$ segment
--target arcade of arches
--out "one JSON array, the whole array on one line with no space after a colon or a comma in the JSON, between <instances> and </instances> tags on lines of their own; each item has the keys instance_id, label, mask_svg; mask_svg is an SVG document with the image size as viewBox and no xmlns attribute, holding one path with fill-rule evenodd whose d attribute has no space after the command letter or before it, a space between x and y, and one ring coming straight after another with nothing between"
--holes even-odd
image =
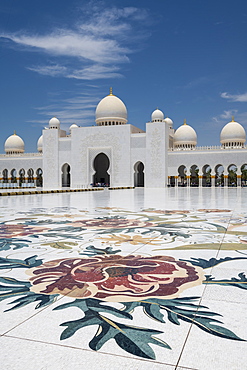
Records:
<instances>
[{"instance_id":1,"label":"arcade of arches","mask_svg":"<svg viewBox=\"0 0 247 370\"><path fill-rule=\"evenodd\" d=\"M10 170L9 170L5 168L2 172L2 184L9 184L10 188L12 184L18 187L33 186L42 187L43 185L43 172L41 168L39 168L35 171L32 167L27 170L23 169L22 167L19 171L14 168Z\"/></svg>"},{"instance_id":2,"label":"arcade of arches","mask_svg":"<svg viewBox=\"0 0 247 370\"><path fill-rule=\"evenodd\" d=\"M212 168L208 163L199 168L196 164L187 167L184 165L180 165L177 169L177 174L173 176L168 176L168 186L175 187L234 187L247 186L247 163L243 163L241 166L237 166L233 163L227 166L224 166L220 163ZM43 187L43 172L40 167L36 170L32 168L26 169L22 168L18 170L14 168L10 169L5 168L2 172L2 184L6 184L9 187L14 186L21 187L32 186ZM110 186L110 175L109 171L110 165L110 161L107 155L103 153L99 153L95 158L93 162L93 166L94 172L92 181L94 186ZM145 187L145 174L143 162L139 161L133 165L134 187ZM61 168L61 180L63 187L71 187L71 169L69 163L64 163Z\"/></svg>"},{"instance_id":3,"label":"arcade of arches","mask_svg":"<svg viewBox=\"0 0 247 370\"><path fill-rule=\"evenodd\" d=\"M247 162L238 168L235 164L231 164L226 167L225 168L222 164L218 164L212 169L210 165L206 164L200 169L197 165L192 165L189 169L184 165L179 166L178 170L178 174L175 176L168 176L168 186L195 187L200 187L198 186L207 187L228 187L247 186Z\"/></svg>"}]
</instances>

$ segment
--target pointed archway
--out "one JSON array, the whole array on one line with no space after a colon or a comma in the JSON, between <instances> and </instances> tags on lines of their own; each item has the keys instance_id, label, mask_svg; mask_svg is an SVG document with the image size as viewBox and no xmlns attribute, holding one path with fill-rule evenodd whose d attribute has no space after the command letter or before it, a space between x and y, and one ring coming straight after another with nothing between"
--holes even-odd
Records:
<instances>
[{"instance_id":1,"label":"pointed archway","mask_svg":"<svg viewBox=\"0 0 247 370\"><path fill-rule=\"evenodd\" d=\"M70 167L68 163L65 163L62 167L62 187L70 187Z\"/></svg>"},{"instance_id":2,"label":"pointed archway","mask_svg":"<svg viewBox=\"0 0 247 370\"><path fill-rule=\"evenodd\" d=\"M144 164L140 161L134 165L134 186L137 187L144 187Z\"/></svg>"},{"instance_id":3,"label":"pointed archway","mask_svg":"<svg viewBox=\"0 0 247 370\"><path fill-rule=\"evenodd\" d=\"M93 185L96 186L110 186L110 176L108 172L107 172L109 168L110 164L110 163L109 159L107 155L103 153L99 153L95 158L93 164L93 165L95 172L93 176Z\"/></svg>"},{"instance_id":4,"label":"pointed archway","mask_svg":"<svg viewBox=\"0 0 247 370\"><path fill-rule=\"evenodd\" d=\"M36 172L36 186L38 187L42 187L43 185L43 172L41 168L38 168Z\"/></svg>"}]
</instances>

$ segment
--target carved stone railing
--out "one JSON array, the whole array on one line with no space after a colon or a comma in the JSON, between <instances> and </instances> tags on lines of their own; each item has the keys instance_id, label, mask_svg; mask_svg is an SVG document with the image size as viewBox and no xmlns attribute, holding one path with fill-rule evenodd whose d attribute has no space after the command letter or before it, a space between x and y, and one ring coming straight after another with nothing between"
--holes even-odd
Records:
<instances>
[{"instance_id":1,"label":"carved stone railing","mask_svg":"<svg viewBox=\"0 0 247 370\"><path fill-rule=\"evenodd\" d=\"M17 158L26 157L42 157L43 155L43 153L17 153L13 154L0 154L0 158L12 158L19 157Z\"/></svg>"},{"instance_id":2,"label":"carved stone railing","mask_svg":"<svg viewBox=\"0 0 247 370\"><path fill-rule=\"evenodd\" d=\"M247 146L246 145L242 147L236 147L238 146L232 147L225 147L225 148L220 145L216 146L197 146L194 148L170 148L167 150L171 152L190 151L202 151L219 150L246 150L247 148Z\"/></svg>"}]
</instances>

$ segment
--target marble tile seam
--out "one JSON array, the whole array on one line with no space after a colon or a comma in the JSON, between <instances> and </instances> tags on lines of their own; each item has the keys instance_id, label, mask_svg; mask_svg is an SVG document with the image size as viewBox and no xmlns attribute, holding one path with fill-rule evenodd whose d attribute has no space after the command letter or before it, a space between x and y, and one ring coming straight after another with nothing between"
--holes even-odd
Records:
<instances>
[{"instance_id":1,"label":"marble tile seam","mask_svg":"<svg viewBox=\"0 0 247 370\"><path fill-rule=\"evenodd\" d=\"M230 217L229 217L226 229L223 234L222 237L219 247L217 250L215 257L217 259L219 256L220 252L222 249L222 245L224 241L225 237L226 236L228 227L229 227L230 221L232 218L232 216L234 212L232 209L231 213ZM212 267L207 271L208 275L211 275L215 267L214 265L213 267ZM207 289L208 285L206 283L205 285L205 289L203 291L202 298L204 294L206 289Z\"/></svg>"},{"instance_id":2,"label":"marble tile seam","mask_svg":"<svg viewBox=\"0 0 247 370\"><path fill-rule=\"evenodd\" d=\"M201 370L198 368L196 368L192 367L194 368L182 366L177 365L179 366L176 365L174 370Z\"/></svg>"},{"instance_id":3,"label":"marble tile seam","mask_svg":"<svg viewBox=\"0 0 247 370\"><path fill-rule=\"evenodd\" d=\"M24 320L15 325L14 326L3 333L2 332L1 336L6 336L7 333L9 333L16 328L22 325L33 318L34 317L40 314L44 311L57 303L57 302L62 300L62 299L67 296L62 296L58 298L54 302L46 306L47 307L40 308L32 315L31 315Z\"/></svg>"},{"instance_id":4,"label":"marble tile seam","mask_svg":"<svg viewBox=\"0 0 247 370\"><path fill-rule=\"evenodd\" d=\"M5 334L0 336L0 338L3 337L15 339L22 341L32 342L44 344L59 347L68 348L73 350L77 350L94 353L96 355L94 356L101 355L105 355L126 359L132 359L134 363L136 361L135 360L148 362L151 364L167 365L168 366L174 367L174 370L176 370L175 364L172 364L164 362L153 360L146 359L138 357L139 358L133 357L120 355L102 351L94 351L90 349L82 348L80 347L63 344L43 341L42 340L32 339L15 336L9 335L5 335ZM183 367L180 369L191 370L198 370L198 369Z\"/></svg>"},{"instance_id":5,"label":"marble tile seam","mask_svg":"<svg viewBox=\"0 0 247 370\"><path fill-rule=\"evenodd\" d=\"M181 359L187 342L192 329L193 323L194 322L191 322L186 336L179 355L176 365L175 369L180 368L179 363ZM196 313L199 309L200 305L202 298L202 296L198 304L197 310Z\"/></svg>"}]
</instances>

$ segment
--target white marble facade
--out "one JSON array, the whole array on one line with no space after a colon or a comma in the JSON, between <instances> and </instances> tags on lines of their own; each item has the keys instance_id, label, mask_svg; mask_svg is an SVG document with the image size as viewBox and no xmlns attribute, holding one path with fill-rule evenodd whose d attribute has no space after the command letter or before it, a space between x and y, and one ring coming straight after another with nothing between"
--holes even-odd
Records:
<instances>
[{"instance_id":1,"label":"white marble facade","mask_svg":"<svg viewBox=\"0 0 247 370\"><path fill-rule=\"evenodd\" d=\"M164 118L164 114L157 108L152 114L151 121L146 124L146 132L127 123L127 109L123 102L117 97L111 93L100 101L96 109L96 126L80 127L75 124L71 125L69 134L60 129L60 121L54 117L49 122L49 129L44 129L41 137L38 141L38 153L24 153L24 142L18 135L11 135L5 142L5 154L0 155L0 181L1 187L7 187L24 186L29 183L49 189L58 189L62 187L80 188L101 185L115 187L127 187L142 186L148 188L162 188L168 186L241 186L245 185L247 180L247 148L245 144L245 129L233 119L222 130L219 140L221 144L217 147L197 147L197 134L194 129L185 123L175 131L171 118Z\"/></svg>"}]
</instances>

